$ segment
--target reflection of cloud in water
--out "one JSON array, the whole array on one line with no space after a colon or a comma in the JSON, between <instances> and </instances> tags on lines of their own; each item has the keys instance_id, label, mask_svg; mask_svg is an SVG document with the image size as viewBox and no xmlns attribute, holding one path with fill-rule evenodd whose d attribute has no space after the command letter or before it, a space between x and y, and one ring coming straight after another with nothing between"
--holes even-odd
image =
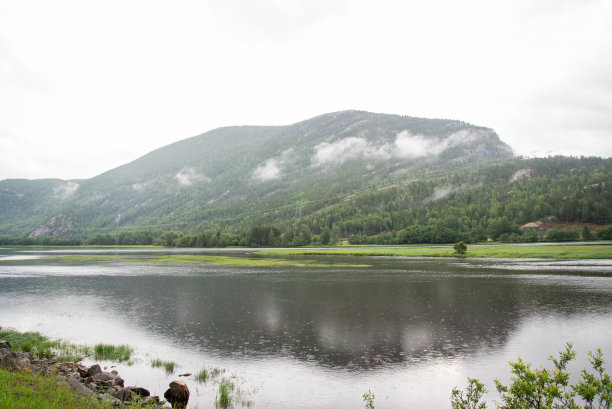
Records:
<instances>
[{"instance_id":1,"label":"reflection of cloud in water","mask_svg":"<svg viewBox=\"0 0 612 409\"><path fill-rule=\"evenodd\" d=\"M428 326L421 325L417 325L413 327L406 327L403 331L401 342L402 348L405 353L410 355L419 354L427 350L431 346L433 338L431 330Z\"/></svg>"},{"instance_id":2,"label":"reflection of cloud in water","mask_svg":"<svg viewBox=\"0 0 612 409\"><path fill-rule=\"evenodd\" d=\"M14 292L20 294L36 293L46 271L54 280L46 280L45 294L96 294L105 314L123 317L156 335L216 356L231 357L241 356L255 361L283 357L316 363L321 366L356 370L427 361L442 356L452 357L469 355L484 349L500 349L525 318L537 313L559 312L561 319L589 310L610 308L612 287L603 277L523 274L509 268L506 275L497 267L488 272L484 269L499 265L490 261L460 262L453 260L398 260L378 259L372 261L373 269L338 271L287 269L270 272L265 269L214 266L135 264L122 263L60 266L26 266L29 273L36 272L38 277L6 277L0 287L0 294Z\"/></svg>"},{"instance_id":3,"label":"reflection of cloud in water","mask_svg":"<svg viewBox=\"0 0 612 409\"><path fill-rule=\"evenodd\" d=\"M275 332L280 329L281 321L282 317L281 315L281 311L277 302L273 298L269 297L265 297L258 307L256 316L259 322L270 332Z\"/></svg>"}]
</instances>

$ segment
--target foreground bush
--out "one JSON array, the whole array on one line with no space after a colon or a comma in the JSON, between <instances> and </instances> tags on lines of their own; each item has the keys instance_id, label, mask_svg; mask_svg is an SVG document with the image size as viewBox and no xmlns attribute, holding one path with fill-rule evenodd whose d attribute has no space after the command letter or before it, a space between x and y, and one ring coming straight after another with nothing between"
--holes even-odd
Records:
<instances>
[{"instance_id":1,"label":"foreground bush","mask_svg":"<svg viewBox=\"0 0 612 409\"><path fill-rule=\"evenodd\" d=\"M612 408L612 384L609 376L605 371L601 350L594 353L589 352L589 360L594 372L583 370L577 383L573 385L569 384L570 375L566 370L568 363L575 358L575 352L568 342L565 351L560 352L558 360L552 357L548 358L553 362L553 369L532 369L530 364L523 361L519 358L517 362L510 362L512 376L510 386L503 385L499 380L495 380L496 388L501 397L501 402L496 405L501 409L537 409L560 408L577 409ZM477 379L468 378L468 387L463 391L454 388L451 395L451 404L453 409L486 409L486 403L480 401L487 391L482 383Z\"/></svg>"}]
</instances>

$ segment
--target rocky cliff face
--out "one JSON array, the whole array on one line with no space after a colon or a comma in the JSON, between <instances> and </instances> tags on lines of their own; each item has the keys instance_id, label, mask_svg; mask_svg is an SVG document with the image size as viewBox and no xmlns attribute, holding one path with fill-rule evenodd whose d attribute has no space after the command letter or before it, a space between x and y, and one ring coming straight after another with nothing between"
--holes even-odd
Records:
<instances>
[{"instance_id":1,"label":"rocky cliff face","mask_svg":"<svg viewBox=\"0 0 612 409\"><path fill-rule=\"evenodd\" d=\"M39 236L51 236L61 238L69 238L73 230L73 223L71 219L64 214L60 213L60 214L53 216L43 224L39 226L27 236L30 238L35 238Z\"/></svg>"}]
</instances>

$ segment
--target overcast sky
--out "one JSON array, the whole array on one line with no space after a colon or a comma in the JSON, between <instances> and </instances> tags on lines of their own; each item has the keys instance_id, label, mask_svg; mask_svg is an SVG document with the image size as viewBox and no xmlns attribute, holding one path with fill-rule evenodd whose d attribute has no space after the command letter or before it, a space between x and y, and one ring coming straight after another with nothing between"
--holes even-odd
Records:
<instances>
[{"instance_id":1,"label":"overcast sky","mask_svg":"<svg viewBox=\"0 0 612 409\"><path fill-rule=\"evenodd\" d=\"M529 156L555 154L612 156L612 0L427 0L202 0L198 1L106 0L0 0L0 178L88 178L133 160L155 148L225 125L286 125L324 113L350 109L424 117L457 119L492 128L519 154Z\"/></svg>"}]
</instances>

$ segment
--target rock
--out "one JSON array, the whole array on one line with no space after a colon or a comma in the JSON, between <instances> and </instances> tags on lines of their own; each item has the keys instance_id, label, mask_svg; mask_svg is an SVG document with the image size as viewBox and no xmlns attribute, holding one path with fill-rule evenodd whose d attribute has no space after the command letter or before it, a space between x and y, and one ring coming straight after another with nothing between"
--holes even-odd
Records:
<instances>
[{"instance_id":1,"label":"rock","mask_svg":"<svg viewBox=\"0 0 612 409\"><path fill-rule=\"evenodd\" d=\"M131 399L132 395L132 394L131 390L127 389L121 389L117 391L112 393L113 398L119 399L119 400L123 401Z\"/></svg>"},{"instance_id":2,"label":"rock","mask_svg":"<svg viewBox=\"0 0 612 409\"><path fill-rule=\"evenodd\" d=\"M9 341L0 341L0 368L17 371L26 370L37 373L53 373L60 379L64 379L77 394L93 396L101 400L110 401L114 407L121 407L123 401L129 400L138 397L151 404L150 408L167 409L167 406L161 404L158 396L150 396L150 392L145 388L133 386L123 389L124 381L115 369L110 373L102 371L98 364L88 367L78 364L66 362L57 362L51 359L35 359L33 355L25 352L13 352ZM189 391L183 381L175 381L170 384L171 388L166 392L170 394L174 408L185 408L189 397Z\"/></svg>"},{"instance_id":3,"label":"rock","mask_svg":"<svg viewBox=\"0 0 612 409\"><path fill-rule=\"evenodd\" d=\"M98 391L98 389L96 385L94 384L84 384L84 386L91 390L93 392L97 393Z\"/></svg>"},{"instance_id":4,"label":"rock","mask_svg":"<svg viewBox=\"0 0 612 409\"><path fill-rule=\"evenodd\" d=\"M124 386L124 380L117 374L111 374L115 377L113 377L113 381L114 381L116 385L118 385L122 387Z\"/></svg>"},{"instance_id":5,"label":"rock","mask_svg":"<svg viewBox=\"0 0 612 409\"><path fill-rule=\"evenodd\" d=\"M6 348L2 348L0 351L0 367L5 369L22 371L23 370L32 368L31 361L34 357L30 354L22 352L14 352Z\"/></svg>"},{"instance_id":6,"label":"rock","mask_svg":"<svg viewBox=\"0 0 612 409\"><path fill-rule=\"evenodd\" d=\"M158 402L159 404L160 400L158 396L148 396L144 398L143 402L146 406L147 405L153 402L157 404Z\"/></svg>"},{"instance_id":7,"label":"rock","mask_svg":"<svg viewBox=\"0 0 612 409\"><path fill-rule=\"evenodd\" d=\"M133 386L129 386L124 389L126 389L130 390L133 394L137 395L143 398L151 396L149 390L146 389L141 387Z\"/></svg>"},{"instance_id":8,"label":"rock","mask_svg":"<svg viewBox=\"0 0 612 409\"><path fill-rule=\"evenodd\" d=\"M113 375L105 372L101 372L96 374L91 377L93 382L100 384L102 384L108 381L114 380L114 379Z\"/></svg>"},{"instance_id":9,"label":"rock","mask_svg":"<svg viewBox=\"0 0 612 409\"><path fill-rule=\"evenodd\" d=\"M182 377L187 377L193 375L190 373L183 373L185 374L180 374L177 376Z\"/></svg>"},{"instance_id":10,"label":"rock","mask_svg":"<svg viewBox=\"0 0 612 409\"><path fill-rule=\"evenodd\" d=\"M93 376L102 372L101 367L97 364L95 364L90 367L87 372L87 376Z\"/></svg>"},{"instance_id":11,"label":"rock","mask_svg":"<svg viewBox=\"0 0 612 409\"><path fill-rule=\"evenodd\" d=\"M102 386L108 388L112 388L116 386L114 379L113 379L106 381L102 382Z\"/></svg>"},{"instance_id":12,"label":"rock","mask_svg":"<svg viewBox=\"0 0 612 409\"><path fill-rule=\"evenodd\" d=\"M171 404L173 409L186 409L189 398L189 390L185 382L180 380L176 380L169 384L170 388L164 394L164 398Z\"/></svg>"},{"instance_id":13,"label":"rock","mask_svg":"<svg viewBox=\"0 0 612 409\"><path fill-rule=\"evenodd\" d=\"M9 349L3 348L4 349L0 349L0 368L13 369L13 365L12 362L16 357L17 355Z\"/></svg>"},{"instance_id":14,"label":"rock","mask_svg":"<svg viewBox=\"0 0 612 409\"><path fill-rule=\"evenodd\" d=\"M72 377L67 380L69 386L78 393L82 395L93 395L95 391L93 391L81 383L76 379Z\"/></svg>"}]
</instances>

